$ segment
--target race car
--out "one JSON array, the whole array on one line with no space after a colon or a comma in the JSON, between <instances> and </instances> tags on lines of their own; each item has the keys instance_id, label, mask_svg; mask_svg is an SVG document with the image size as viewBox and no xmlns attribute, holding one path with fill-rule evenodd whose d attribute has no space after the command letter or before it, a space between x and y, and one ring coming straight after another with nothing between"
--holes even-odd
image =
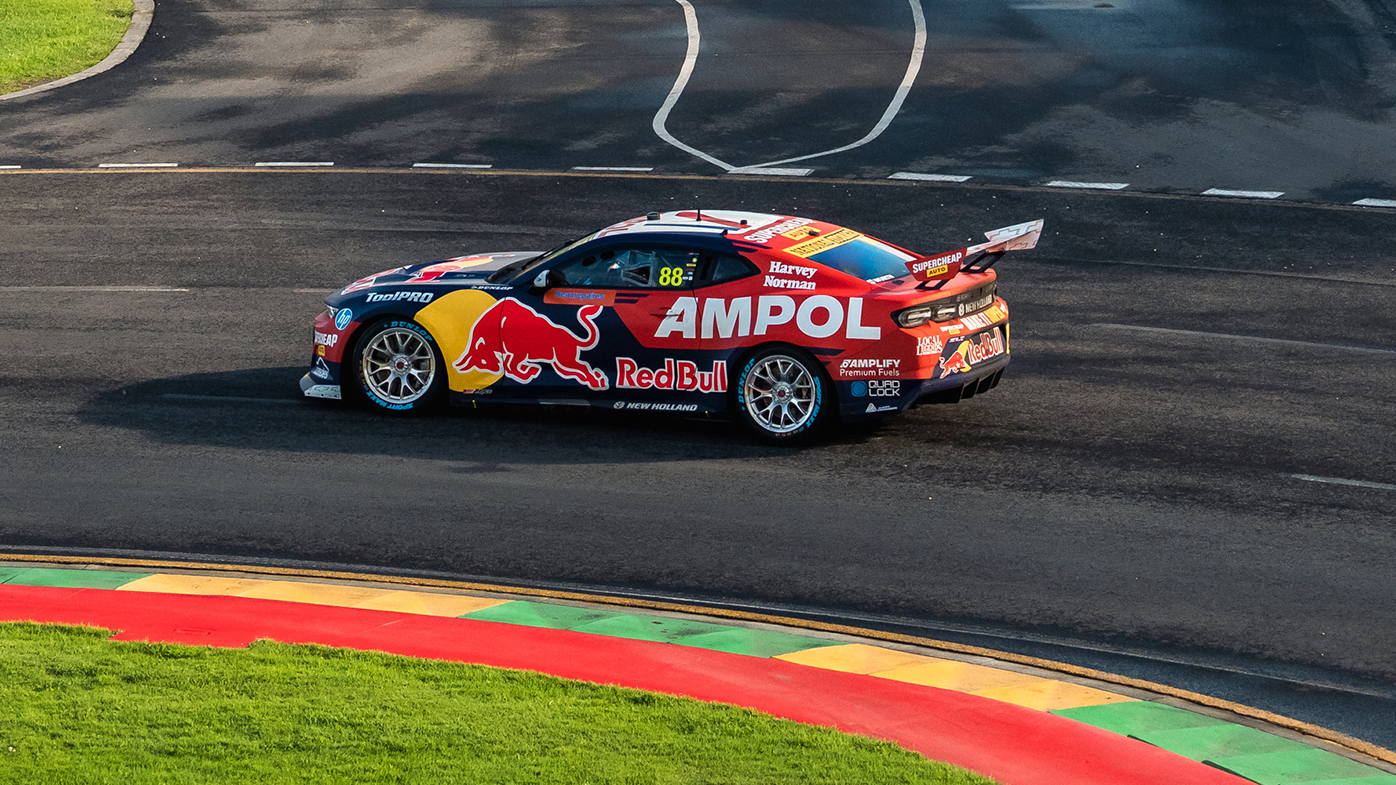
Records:
<instances>
[{"instance_id":1,"label":"race car","mask_svg":"<svg viewBox=\"0 0 1396 785\"><path fill-rule=\"evenodd\" d=\"M311 369L300 382L305 396L327 399L355 398L387 413L415 412L443 402L468 406L486 402L560 404L739 418L763 441L801 441L837 421L850 422L894 414L917 404L958 402L996 387L1010 358L1008 307L997 295L995 263L1007 251L1035 248L1043 226L1040 220L988 232L986 243L926 257L847 228L805 217L722 210L692 210L649 214L613 225L548 251L485 253L391 269L358 280L326 298L327 309L315 319Z\"/></svg>"}]
</instances>

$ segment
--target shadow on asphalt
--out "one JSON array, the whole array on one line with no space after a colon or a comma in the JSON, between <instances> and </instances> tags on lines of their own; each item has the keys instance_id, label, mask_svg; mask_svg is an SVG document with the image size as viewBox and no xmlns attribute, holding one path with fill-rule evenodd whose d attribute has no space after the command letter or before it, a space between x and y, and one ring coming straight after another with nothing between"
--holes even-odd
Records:
<instances>
[{"instance_id":1,"label":"shadow on asphalt","mask_svg":"<svg viewBox=\"0 0 1396 785\"><path fill-rule=\"evenodd\" d=\"M474 409L450 408L427 414L391 416L336 402L307 399L299 394L298 381L306 369L296 366L195 374L141 382L96 395L79 409L79 419L87 424L136 430L165 443L297 452L370 454L462 462L453 472L476 473L508 470L500 464L638 463L778 457L793 454L798 448L758 445L740 424L728 421L580 408L497 404ZM858 443L877 431L878 425L861 425L832 433L823 443Z\"/></svg>"}]
</instances>

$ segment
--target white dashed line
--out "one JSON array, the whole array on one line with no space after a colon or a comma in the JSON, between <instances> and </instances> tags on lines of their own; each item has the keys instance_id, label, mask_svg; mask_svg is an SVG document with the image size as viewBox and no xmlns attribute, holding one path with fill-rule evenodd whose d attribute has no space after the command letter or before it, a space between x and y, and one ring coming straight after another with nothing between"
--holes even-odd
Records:
<instances>
[{"instance_id":1,"label":"white dashed line","mask_svg":"<svg viewBox=\"0 0 1396 785\"><path fill-rule=\"evenodd\" d=\"M119 292L123 293L136 292L155 292L176 293L189 292L188 288L179 288L147 286L20 286L0 286L0 292L29 291L82 292Z\"/></svg>"},{"instance_id":2,"label":"white dashed line","mask_svg":"<svg viewBox=\"0 0 1396 785\"><path fill-rule=\"evenodd\" d=\"M1305 481L1349 486L1392 491L1396 491L1396 484L1391 484L1325 477L1302 474L1291 474L1292 478Z\"/></svg>"},{"instance_id":3,"label":"white dashed line","mask_svg":"<svg viewBox=\"0 0 1396 785\"><path fill-rule=\"evenodd\" d=\"M1214 188L1203 192L1203 196L1211 196L1241 198L1264 199L1277 199L1285 193L1283 192L1233 190L1218 189Z\"/></svg>"},{"instance_id":4,"label":"white dashed line","mask_svg":"<svg viewBox=\"0 0 1396 785\"><path fill-rule=\"evenodd\" d=\"M22 168L18 165L0 165L0 170L17 170Z\"/></svg>"},{"instance_id":5,"label":"white dashed line","mask_svg":"<svg viewBox=\"0 0 1396 785\"><path fill-rule=\"evenodd\" d=\"M334 165L333 162L258 162L253 165L259 167L330 167Z\"/></svg>"},{"instance_id":6,"label":"white dashed line","mask_svg":"<svg viewBox=\"0 0 1396 785\"><path fill-rule=\"evenodd\" d=\"M1359 206L1390 208L1396 208L1396 200L1390 200L1366 198L1355 202L1352 204Z\"/></svg>"},{"instance_id":7,"label":"white dashed line","mask_svg":"<svg viewBox=\"0 0 1396 785\"><path fill-rule=\"evenodd\" d=\"M1216 333L1166 328L1106 323L1093 323L1091 327L1171 334L1214 339L1223 339L1256 342L1333 350L1341 350L1384 355L1396 355L1396 349L1387 349L1371 347L1270 338L1254 336Z\"/></svg>"},{"instance_id":8,"label":"white dashed line","mask_svg":"<svg viewBox=\"0 0 1396 785\"><path fill-rule=\"evenodd\" d=\"M920 0L908 0L915 28L915 33L911 58L902 80L891 102L875 126L862 138L849 144L825 151L742 167L729 164L680 141L668 132L666 125L669 116L691 78L699 52L701 41L696 12L689 0L676 0L684 12L688 43L684 62L669 94L652 120L652 129L663 141L729 172L747 174L775 174L783 176L803 176L813 170L781 169L781 165L839 153L865 145L881 135L899 112L919 72L924 58L927 36L925 19Z\"/></svg>"},{"instance_id":9,"label":"white dashed line","mask_svg":"<svg viewBox=\"0 0 1396 785\"><path fill-rule=\"evenodd\" d=\"M338 290L334 289L299 288L295 288L291 290L294 293L326 295Z\"/></svg>"},{"instance_id":10,"label":"white dashed line","mask_svg":"<svg viewBox=\"0 0 1396 785\"><path fill-rule=\"evenodd\" d=\"M732 168L727 174L764 175L794 177L808 176L814 169L802 168L774 168L759 166Z\"/></svg>"},{"instance_id":11,"label":"white dashed line","mask_svg":"<svg viewBox=\"0 0 1396 785\"><path fill-rule=\"evenodd\" d=\"M236 402L270 404L299 404L302 399L272 398L264 398L237 396L227 396L165 393L160 395L161 398L179 400L207 401L216 402Z\"/></svg>"},{"instance_id":12,"label":"white dashed line","mask_svg":"<svg viewBox=\"0 0 1396 785\"><path fill-rule=\"evenodd\" d=\"M98 165L99 168L117 169L120 168L173 168L178 167L178 163L103 163Z\"/></svg>"},{"instance_id":13,"label":"white dashed line","mask_svg":"<svg viewBox=\"0 0 1396 785\"><path fill-rule=\"evenodd\" d=\"M1083 182L1075 181L1070 181L1055 180L1045 183L1047 187L1074 189L1111 190L1121 190L1128 187L1128 183Z\"/></svg>"},{"instance_id":14,"label":"white dashed line","mask_svg":"<svg viewBox=\"0 0 1396 785\"><path fill-rule=\"evenodd\" d=\"M636 172L640 173L653 171L652 167L603 166L574 166L571 171L619 172Z\"/></svg>"},{"instance_id":15,"label":"white dashed line","mask_svg":"<svg viewBox=\"0 0 1396 785\"><path fill-rule=\"evenodd\" d=\"M412 168L440 168L463 169L488 169L492 168L493 164L468 164L446 163L414 163Z\"/></svg>"},{"instance_id":16,"label":"white dashed line","mask_svg":"<svg viewBox=\"0 0 1396 785\"><path fill-rule=\"evenodd\" d=\"M906 172L896 172L888 177L888 179L899 180L961 183L970 180L971 176Z\"/></svg>"}]
</instances>

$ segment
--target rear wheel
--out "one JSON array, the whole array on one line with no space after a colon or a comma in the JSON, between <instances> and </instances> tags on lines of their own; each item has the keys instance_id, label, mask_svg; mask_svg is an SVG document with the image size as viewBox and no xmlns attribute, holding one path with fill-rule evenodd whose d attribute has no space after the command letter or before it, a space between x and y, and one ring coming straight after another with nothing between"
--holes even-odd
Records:
<instances>
[{"instance_id":1,"label":"rear wheel","mask_svg":"<svg viewBox=\"0 0 1396 785\"><path fill-rule=\"evenodd\" d=\"M760 349L744 363L735 384L736 409L741 420L762 440L774 443L795 443L803 441L824 428L834 415L830 387L822 369L807 353L793 347L773 346Z\"/></svg>"},{"instance_id":2,"label":"rear wheel","mask_svg":"<svg viewBox=\"0 0 1396 785\"><path fill-rule=\"evenodd\" d=\"M403 413L427 409L439 401L445 382L445 365L434 339L425 328L408 319L387 319L367 328L357 342L353 356L353 370L357 388L371 408L396 413Z\"/></svg>"}]
</instances>

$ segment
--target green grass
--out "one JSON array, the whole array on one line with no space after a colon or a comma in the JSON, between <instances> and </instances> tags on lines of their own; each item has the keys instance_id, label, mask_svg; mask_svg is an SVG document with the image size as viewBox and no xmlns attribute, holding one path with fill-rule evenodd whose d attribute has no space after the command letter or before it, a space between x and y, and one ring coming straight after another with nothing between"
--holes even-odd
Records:
<instances>
[{"instance_id":1,"label":"green grass","mask_svg":"<svg viewBox=\"0 0 1396 785\"><path fill-rule=\"evenodd\" d=\"M109 631L22 623L0 625L0 782L9 783L425 783L932 783L988 785L991 781L882 742L776 719L742 709L513 671L327 648L261 642L243 650L105 641Z\"/></svg>"},{"instance_id":2,"label":"green grass","mask_svg":"<svg viewBox=\"0 0 1396 785\"><path fill-rule=\"evenodd\" d=\"M132 0L0 0L0 94L76 73L101 61L116 47L128 27L134 8Z\"/></svg>"}]
</instances>

